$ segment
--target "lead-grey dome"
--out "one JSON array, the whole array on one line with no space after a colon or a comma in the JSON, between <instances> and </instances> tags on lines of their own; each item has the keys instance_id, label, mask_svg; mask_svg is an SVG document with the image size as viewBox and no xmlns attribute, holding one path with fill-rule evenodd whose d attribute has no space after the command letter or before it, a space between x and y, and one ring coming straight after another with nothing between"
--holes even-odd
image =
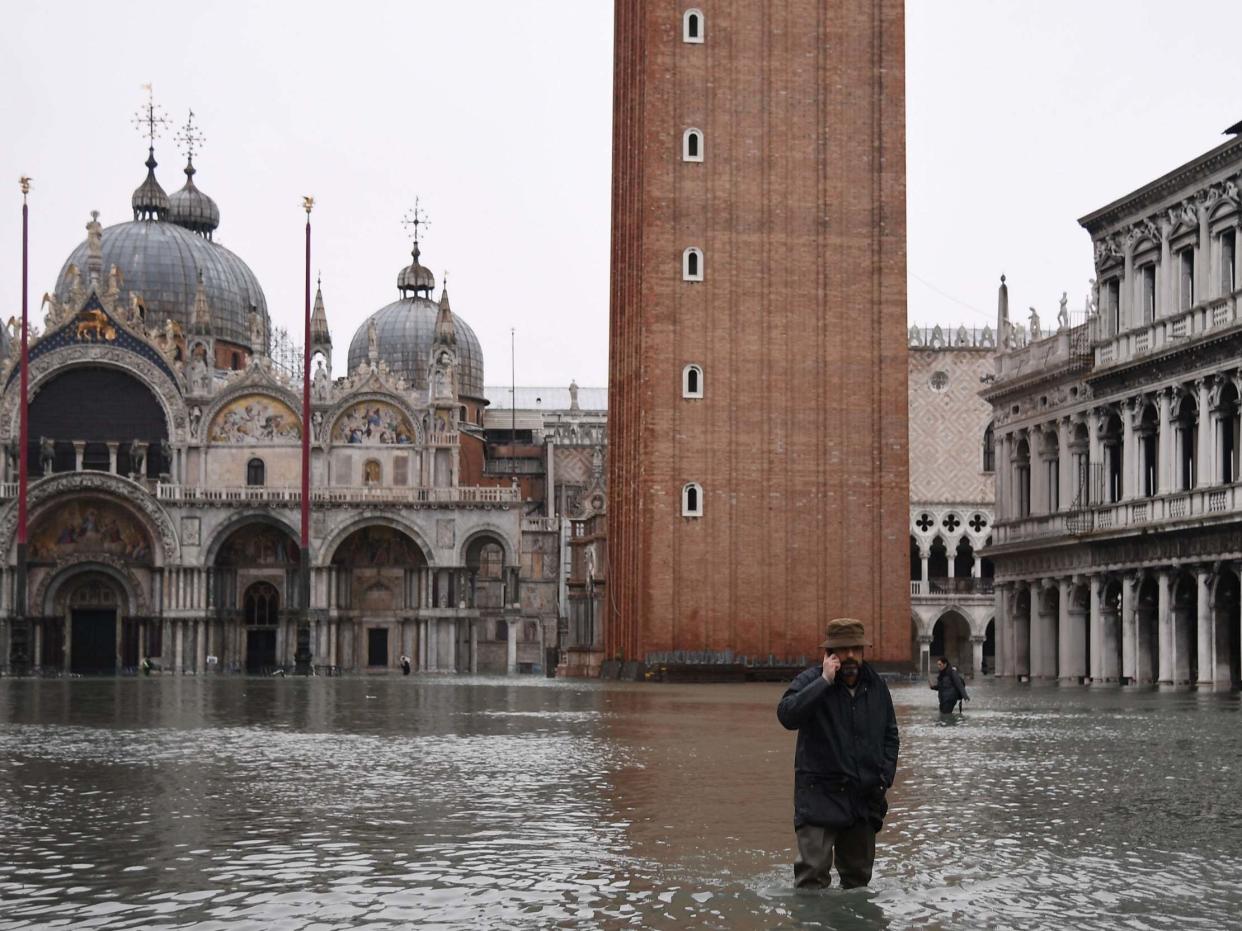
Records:
<instances>
[{"instance_id":1,"label":"lead-grey dome","mask_svg":"<svg viewBox=\"0 0 1242 931\"><path fill-rule=\"evenodd\" d=\"M380 309L361 325L352 338L348 351L347 366L350 373L354 372L368 356L368 323L374 320L379 359L410 382L418 391L426 391L430 350L435 337L435 325L439 308L435 302L422 296L403 298ZM471 329L460 316L453 314L457 343L459 396L484 401L483 356L479 341Z\"/></svg>"},{"instance_id":2,"label":"lead-grey dome","mask_svg":"<svg viewBox=\"0 0 1242 931\"><path fill-rule=\"evenodd\" d=\"M113 264L123 273L122 294L126 302L132 292L142 296L148 326L160 326L167 317L176 320L186 332L190 330L199 271L201 271L215 337L251 349L249 313L252 306L260 313L268 332L268 314L265 297L258 281L244 261L228 249L172 222L153 219L120 223L102 230L102 269L105 280ZM55 296L66 301L70 290L69 265L76 265L84 281L87 273L87 245L84 241L68 257L58 277Z\"/></svg>"}]
</instances>

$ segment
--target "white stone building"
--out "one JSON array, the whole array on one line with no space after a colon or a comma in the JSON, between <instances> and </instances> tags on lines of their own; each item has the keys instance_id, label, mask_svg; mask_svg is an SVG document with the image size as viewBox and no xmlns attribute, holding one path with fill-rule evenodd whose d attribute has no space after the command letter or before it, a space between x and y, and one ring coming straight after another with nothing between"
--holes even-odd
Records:
<instances>
[{"instance_id":1,"label":"white stone building","mask_svg":"<svg viewBox=\"0 0 1242 931\"><path fill-rule=\"evenodd\" d=\"M1238 269L1242 143L1240 123L1227 142L1079 220L1093 240L1097 282L1085 321L1062 320L1058 328L998 357L995 381L984 394L994 407L997 445L997 520L989 553L996 566L999 673L1008 676L1074 680L1236 685L1242 676L1239 577L1242 560L1242 487L1239 483L1239 393L1242 388L1242 321Z\"/></svg>"}]
</instances>

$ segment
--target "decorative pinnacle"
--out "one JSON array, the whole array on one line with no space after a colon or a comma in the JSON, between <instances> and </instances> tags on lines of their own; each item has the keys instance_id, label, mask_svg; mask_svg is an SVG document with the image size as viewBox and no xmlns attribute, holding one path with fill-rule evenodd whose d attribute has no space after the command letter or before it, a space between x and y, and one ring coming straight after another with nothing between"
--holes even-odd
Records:
<instances>
[{"instance_id":1,"label":"decorative pinnacle","mask_svg":"<svg viewBox=\"0 0 1242 931\"><path fill-rule=\"evenodd\" d=\"M19 179L19 183L23 198L23 203L26 203L26 198L30 190L32 179L31 177L22 175Z\"/></svg>"},{"instance_id":2,"label":"decorative pinnacle","mask_svg":"<svg viewBox=\"0 0 1242 931\"><path fill-rule=\"evenodd\" d=\"M315 202L313 196L305 195L302 198L302 205L308 217L309 222L309 217L313 209Z\"/></svg>"},{"instance_id":3,"label":"decorative pinnacle","mask_svg":"<svg viewBox=\"0 0 1242 931\"><path fill-rule=\"evenodd\" d=\"M419 199L416 195L415 204L412 210L407 212L402 222L408 233L412 231L412 239L414 243L418 244L420 236L419 230L420 226L430 226L431 224L427 217L426 212L421 209L419 205Z\"/></svg>"},{"instance_id":4,"label":"decorative pinnacle","mask_svg":"<svg viewBox=\"0 0 1242 931\"><path fill-rule=\"evenodd\" d=\"M133 119L134 126L148 139L149 148L153 148L154 142L169 122L162 108L154 103L153 94L153 85L148 83L141 86L147 92L148 98L146 105L138 110Z\"/></svg>"},{"instance_id":5,"label":"decorative pinnacle","mask_svg":"<svg viewBox=\"0 0 1242 931\"><path fill-rule=\"evenodd\" d=\"M194 122L195 116L192 109L189 109L186 123L178 132L175 138L182 145L182 151L185 155L188 163L192 163L193 156L200 151L206 139L200 128L196 126Z\"/></svg>"}]
</instances>

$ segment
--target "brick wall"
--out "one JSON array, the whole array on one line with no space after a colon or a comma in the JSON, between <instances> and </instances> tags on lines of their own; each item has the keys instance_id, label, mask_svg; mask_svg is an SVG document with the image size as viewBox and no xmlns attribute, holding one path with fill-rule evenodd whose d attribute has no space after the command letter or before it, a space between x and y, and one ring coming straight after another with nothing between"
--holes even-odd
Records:
<instances>
[{"instance_id":1,"label":"brick wall","mask_svg":"<svg viewBox=\"0 0 1242 931\"><path fill-rule=\"evenodd\" d=\"M616 17L610 414L610 577L615 595L606 638L608 655L639 659L669 650L784 658L813 654L828 618L847 613L872 622L877 658L895 662L910 660L907 560L908 480L907 446L903 6L896 1L735 0L694 4L705 14L705 43L682 42L682 4L617 0ZM689 361L704 366L705 399L681 399L681 369ZM680 488L690 480L704 486L704 518L680 517ZM681 253L687 245L705 250L705 281L682 282ZM690 126L704 131L704 162L681 161L682 132Z\"/></svg>"}]
</instances>

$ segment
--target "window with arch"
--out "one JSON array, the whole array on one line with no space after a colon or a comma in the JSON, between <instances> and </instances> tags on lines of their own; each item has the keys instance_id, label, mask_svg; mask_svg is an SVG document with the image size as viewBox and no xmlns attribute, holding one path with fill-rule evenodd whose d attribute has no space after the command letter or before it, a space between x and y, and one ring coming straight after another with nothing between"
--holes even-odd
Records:
<instances>
[{"instance_id":1,"label":"window with arch","mask_svg":"<svg viewBox=\"0 0 1242 931\"><path fill-rule=\"evenodd\" d=\"M696 247L689 247L684 250L683 257L683 280L690 281L703 281L704 259L702 250Z\"/></svg>"},{"instance_id":2,"label":"window with arch","mask_svg":"<svg viewBox=\"0 0 1242 931\"><path fill-rule=\"evenodd\" d=\"M245 621L248 626L275 626L279 618L279 593L271 583L259 581L253 584L246 591L244 599L244 611Z\"/></svg>"},{"instance_id":3,"label":"window with arch","mask_svg":"<svg viewBox=\"0 0 1242 931\"><path fill-rule=\"evenodd\" d=\"M683 398L694 399L702 399L703 395L703 371L701 366L692 363L685 366L683 370Z\"/></svg>"},{"instance_id":4,"label":"window with arch","mask_svg":"<svg viewBox=\"0 0 1242 931\"><path fill-rule=\"evenodd\" d=\"M246 484L249 486L261 486L265 485L265 465L262 459L256 457L249 460L247 464L246 475Z\"/></svg>"},{"instance_id":5,"label":"window with arch","mask_svg":"<svg viewBox=\"0 0 1242 931\"><path fill-rule=\"evenodd\" d=\"M363 481L365 485L377 485L381 484L382 474L381 466L378 460L371 459L365 462L363 468Z\"/></svg>"},{"instance_id":6,"label":"window with arch","mask_svg":"<svg viewBox=\"0 0 1242 931\"><path fill-rule=\"evenodd\" d=\"M703 517L703 494L701 486L697 483L692 482L684 485L682 491L682 517Z\"/></svg>"},{"instance_id":7,"label":"window with arch","mask_svg":"<svg viewBox=\"0 0 1242 931\"><path fill-rule=\"evenodd\" d=\"M683 18L683 42L700 45L704 42L705 24L702 12L697 9L690 9L685 11Z\"/></svg>"},{"instance_id":8,"label":"window with arch","mask_svg":"<svg viewBox=\"0 0 1242 931\"><path fill-rule=\"evenodd\" d=\"M990 473L995 471L995 449L994 422L990 421L984 432L982 441L983 449L982 459L983 463L982 471Z\"/></svg>"},{"instance_id":9,"label":"window with arch","mask_svg":"<svg viewBox=\"0 0 1242 931\"><path fill-rule=\"evenodd\" d=\"M698 129L692 128L685 130L683 137L683 160L689 162L703 162L703 132Z\"/></svg>"}]
</instances>

